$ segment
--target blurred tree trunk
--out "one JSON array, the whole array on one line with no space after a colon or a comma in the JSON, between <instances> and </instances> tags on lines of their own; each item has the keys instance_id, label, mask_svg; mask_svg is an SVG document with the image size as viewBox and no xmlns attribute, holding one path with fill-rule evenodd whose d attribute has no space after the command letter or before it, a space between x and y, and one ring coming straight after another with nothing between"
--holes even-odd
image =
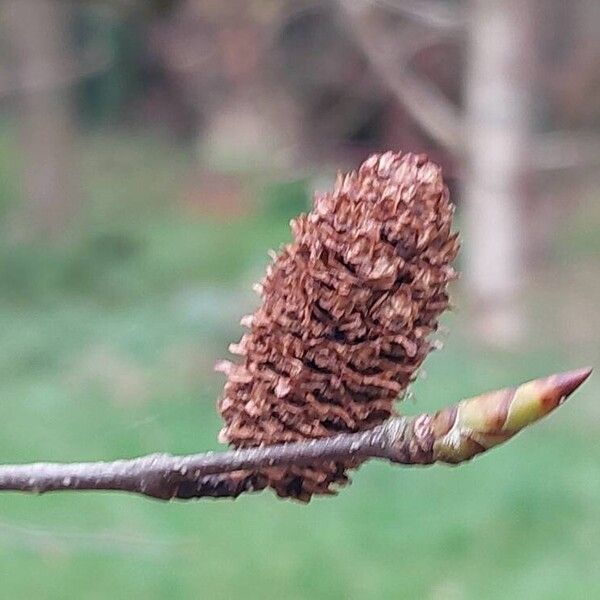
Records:
<instances>
[{"instance_id":1,"label":"blurred tree trunk","mask_svg":"<svg viewBox=\"0 0 600 600\"><path fill-rule=\"evenodd\" d=\"M72 157L72 113L67 87L73 74L73 64L68 49L66 20L68 4L54 0L6 0L3 9L4 23L15 61L15 71L19 89L18 102L23 158L23 185L28 235L53 235L61 230L72 211L74 199Z\"/></svg>"},{"instance_id":2,"label":"blurred tree trunk","mask_svg":"<svg viewBox=\"0 0 600 600\"><path fill-rule=\"evenodd\" d=\"M530 77L530 59L532 52L530 0L470 0L469 11L470 42L466 82L466 151L467 160L463 194L465 205L465 274L467 286L474 304L478 337L490 344L505 348L520 340L524 332L524 314L518 293L524 277L524 245L525 229L522 215L524 195L524 179L532 127Z\"/></svg>"}]
</instances>

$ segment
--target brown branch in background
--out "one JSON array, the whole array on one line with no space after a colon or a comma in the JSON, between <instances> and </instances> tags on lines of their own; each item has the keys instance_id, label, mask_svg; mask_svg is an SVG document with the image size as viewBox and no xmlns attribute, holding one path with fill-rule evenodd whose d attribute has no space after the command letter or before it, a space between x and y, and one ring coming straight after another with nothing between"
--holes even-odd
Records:
<instances>
[{"instance_id":1,"label":"brown branch in background","mask_svg":"<svg viewBox=\"0 0 600 600\"><path fill-rule=\"evenodd\" d=\"M441 5L435 7L435 19L419 18L429 11L430 4L420 2L384 0L374 3L351 0L338 0L340 12L353 36L374 71L424 131L438 143L460 159L466 152L464 136L467 120L462 111L441 93L434 84L411 69L410 62L419 52L440 40L461 31L466 24L463 13ZM539 134L532 139L529 154L529 168L542 172L571 169L586 169L600 164L600 140L597 136L579 132L559 131ZM392 35L384 28L376 25L372 9L374 5L392 9L433 29L429 32L408 27L398 30Z\"/></svg>"},{"instance_id":2,"label":"brown branch in background","mask_svg":"<svg viewBox=\"0 0 600 600\"><path fill-rule=\"evenodd\" d=\"M423 79L413 72L409 66L410 62L418 52L443 36L444 32L436 32L425 34L421 31L416 32L406 29L400 36L397 31L392 37L381 27L377 27L373 21L373 15L367 3L363 5L353 0L339 0L338 4L342 15L367 59L376 73L425 131L442 146L458 155L462 154L464 150L462 117L459 109L455 106L430 82ZM415 32L418 36L415 40Z\"/></svg>"},{"instance_id":3,"label":"brown branch in background","mask_svg":"<svg viewBox=\"0 0 600 600\"><path fill-rule=\"evenodd\" d=\"M395 12L415 22L428 26L445 30L457 30L465 27L466 23L466 13L464 4L449 3L445 0L371 0L369 3L384 7L389 11ZM368 0L364 0L365 4Z\"/></svg>"},{"instance_id":4,"label":"brown branch in background","mask_svg":"<svg viewBox=\"0 0 600 600\"><path fill-rule=\"evenodd\" d=\"M163 500L197 497L234 497L244 492L254 491L252 476L240 479L227 474L241 470L292 465L306 465L331 460L379 458L406 465L426 465L438 462L453 464L463 462L509 439L522 429L552 411L590 376L591 369L581 369L532 381L515 388L488 393L444 409L434 414L424 414L414 417L393 417L383 424L365 432L339 435L312 441L260 447L221 453L208 453L183 456L156 454L134 459L91 463L43 463L0 466L0 490L40 493L55 491L98 490L132 492Z\"/></svg>"}]
</instances>

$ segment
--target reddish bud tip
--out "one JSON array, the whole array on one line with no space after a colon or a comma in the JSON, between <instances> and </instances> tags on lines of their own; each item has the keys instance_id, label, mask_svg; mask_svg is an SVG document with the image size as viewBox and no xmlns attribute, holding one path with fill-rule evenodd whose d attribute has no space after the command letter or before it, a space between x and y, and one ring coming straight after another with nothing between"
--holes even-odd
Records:
<instances>
[{"instance_id":1,"label":"reddish bud tip","mask_svg":"<svg viewBox=\"0 0 600 600\"><path fill-rule=\"evenodd\" d=\"M574 370L557 374L553 378L553 385L562 398L565 398L572 394L591 374L593 369L590 367Z\"/></svg>"}]
</instances>

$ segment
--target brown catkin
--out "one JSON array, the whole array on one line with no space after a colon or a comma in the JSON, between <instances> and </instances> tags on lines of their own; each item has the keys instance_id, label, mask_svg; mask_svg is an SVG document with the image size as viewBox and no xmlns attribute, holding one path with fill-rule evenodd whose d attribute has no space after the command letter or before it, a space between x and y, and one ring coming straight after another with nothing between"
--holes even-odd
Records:
<instances>
[{"instance_id":1,"label":"brown catkin","mask_svg":"<svg viewBox=\"0 0 600 600\"><path fill-rule=\"evenodd\" d=\"M452 232L453 209L439 167L421 155L388 152L368 158L357 171L338 176L333 192L315 194L313 211L291 221L294 240L275 257L261 286L262 304L254 314L242 320L249 330L230 350L243 358L239 364L219 363L228 378L218 406L225 423L219 439L238 447L243 447L319 438L342 432L355 432L378 425L394 414L394 402L404 393L432 346L427 336L437 329L439 315L448 307L447 285L456 276L451 264L458 251L457 235ZM257 473L239 472L231 477L250 490L270 486L281 496L308 501L313 494L334 494L334 486L348 482L346 470L359 464L353 461L306 467L269 468Z\"/></svg>"}]
</instances>

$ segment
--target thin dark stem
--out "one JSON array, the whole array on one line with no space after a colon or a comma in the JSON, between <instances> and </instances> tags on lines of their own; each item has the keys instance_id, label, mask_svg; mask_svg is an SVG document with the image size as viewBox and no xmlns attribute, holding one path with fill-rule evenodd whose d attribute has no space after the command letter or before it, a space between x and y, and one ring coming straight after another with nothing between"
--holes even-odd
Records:
<instances>
[{"instance_id":1,"label":"thin dark stem","mask_svg":"<svg viewBox=\"0 0 600 600\"><path fill-rule=\"evenodd\" d=\"M556 408L590 376L591 369L587 368L558 374L511 388L478 396L432 414L423 414L416 417L396 417L365 432L341 434L327 438L218 453L211 452L182 456L155 454L135 459L88 463L42 463L0 466L0 491L14 491L40 493L63 490L110 490L136 493L159 499L206 497L236 497L242 493L262 489L267 485L260 472L268 467L315 464L324 461L359 461L371 458L383 458L400 464L421 465L442 462L455 464L465 461L508 440L525 427L535 422Z\"/></svg>"},{"instance_id":2,"label":"thin dark stem","mask_svg":"<svg viewBox=\"0 0 600 600\"><path fill-rule=\"evenodd\" d=\"M408 430L411 419L398 417L368 431L351 434L342 434L328 438L297 443L283 444L218 453L210 452L195 455L175 456L164 454L154 454L138 458L108 462L78 463L41 463L0 466L0 491L16 491L38 493L63 490L110 490L137 493L160 499L196 496L234 496L249 489L250 483L240 483L235 490L231 489L232 484L224 474L247 469L252 470L274 466L294 465L352 458L393 458L400 449L398 444Z\"/></svg>"}]
</instances>

